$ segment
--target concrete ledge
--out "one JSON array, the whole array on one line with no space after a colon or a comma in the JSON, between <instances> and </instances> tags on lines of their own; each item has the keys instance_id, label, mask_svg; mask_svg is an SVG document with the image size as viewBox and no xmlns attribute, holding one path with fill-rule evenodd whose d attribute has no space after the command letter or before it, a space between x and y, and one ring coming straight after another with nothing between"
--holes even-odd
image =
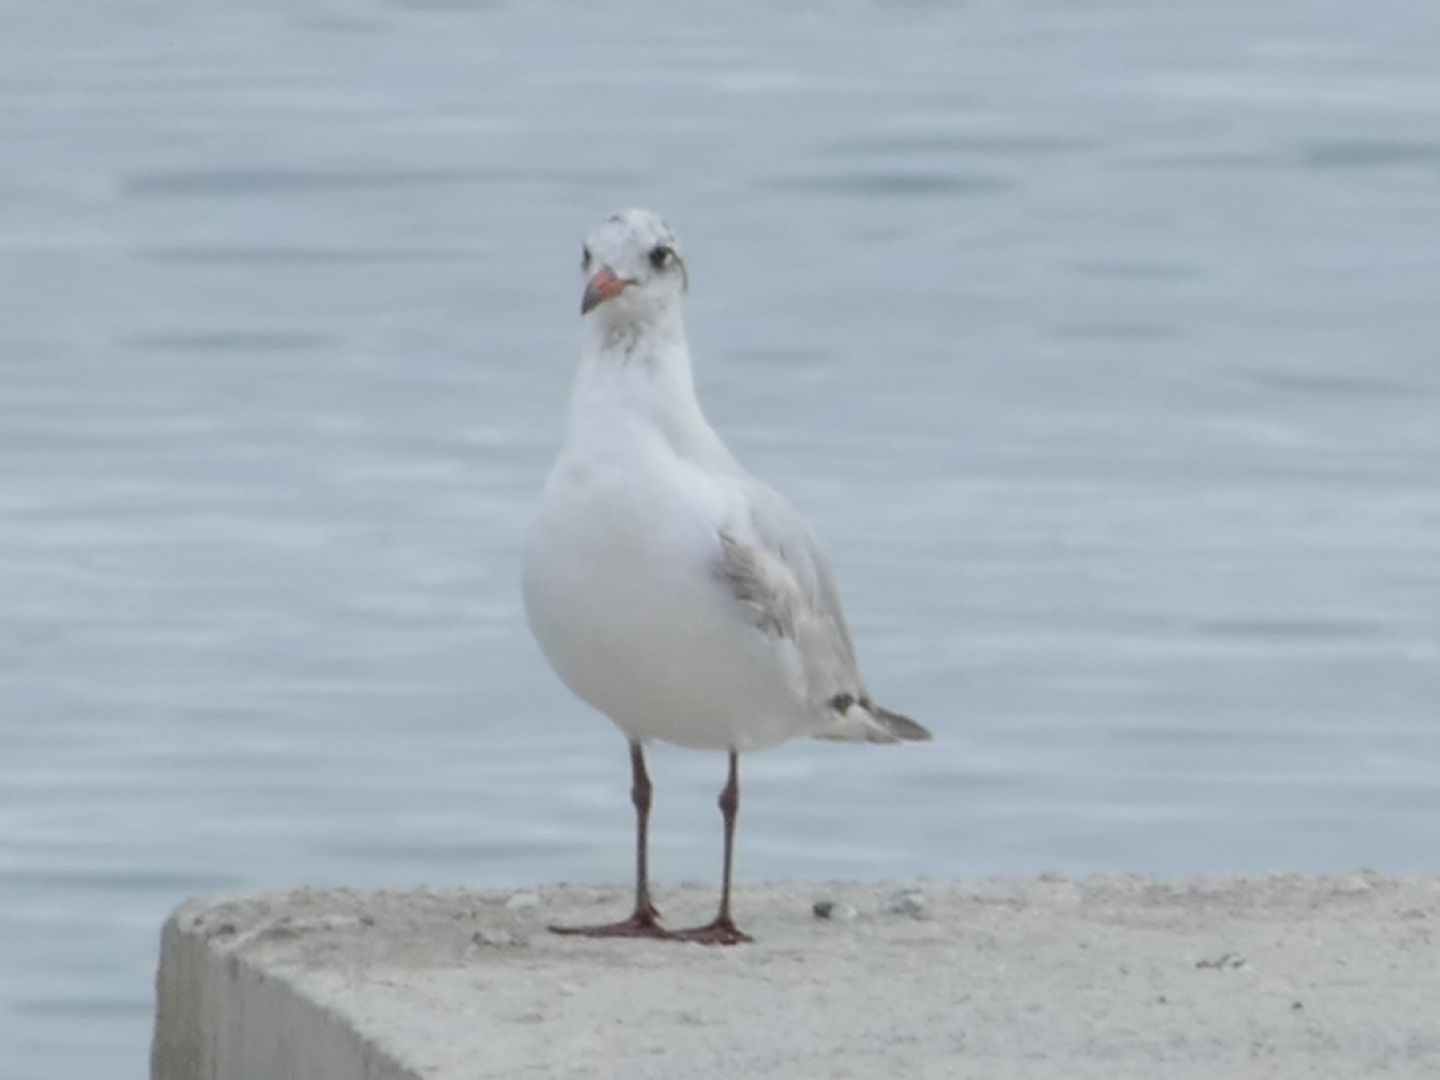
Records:
<instances>
[{"instance_id":1,"label":"concrete ledge","mask_svg":"<svg viewBox=\"0 0 1440 1080\"><path fill-rule=\"evenodd\" d=\"M152 1074L155 1080L449 1080L626 1076L627 1080L724 1077L1143 1078L1440 1076L1440 879L1394 880L1355 874L1343 878L1160 883L1128 878L918 885L924 900L887 904L900 885L771 885L740 890L738 913L758 943L728 950L662 943L559 938L544 931L546 921L593 921L625 913L624 890L560 888L520 892L313 890L183 904L164 929ZM686 887L658 897L672 926L708 919L713 892ZM816 919L812 906L830 899L839 918Z\"/></svg>"}]
</instances>

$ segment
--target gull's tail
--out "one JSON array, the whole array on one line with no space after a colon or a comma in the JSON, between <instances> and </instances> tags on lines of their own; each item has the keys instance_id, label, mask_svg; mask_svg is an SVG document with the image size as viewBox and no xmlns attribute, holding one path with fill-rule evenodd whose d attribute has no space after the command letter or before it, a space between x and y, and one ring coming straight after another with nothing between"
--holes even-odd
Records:
<instances>
[{"instance_id":1,"label":"gull's tail","mask_svg":"<svg viewBox=\"0 0 1440 1080\"><path fill-rule=\"evenodd\" d=\"M848 694L839 694L826 703L836 716L834 725L818 733L817 738L844 741L861 741L884 744L906 741L928 741L932 739L932 733L918 722L906 716L880 707L866 697L858 697Z\"/></svg>"}]
</instances>

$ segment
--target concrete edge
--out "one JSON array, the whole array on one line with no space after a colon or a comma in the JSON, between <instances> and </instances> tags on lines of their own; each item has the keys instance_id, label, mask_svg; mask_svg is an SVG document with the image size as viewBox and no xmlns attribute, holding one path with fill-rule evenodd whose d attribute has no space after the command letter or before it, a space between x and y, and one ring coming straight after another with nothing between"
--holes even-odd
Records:
<instances>
[{"instance_id":1,"label":"concrete edge","mask_svg":"<svg viewBox=\"0 0 1440 1080\"><path fill-rule=\"evenodd\" d=\"M197 1080L214 1077L348 1077L357 1080L424 1080L421 1076L354 1028L352 1023L306 996L293 982L268 974L234 948L244 942L238 939L221 944L236 934L236 926L206 920L215 910L215 899L197 897L182 904L164 923L156 982L157 1011L150 1057L150 1080Z\"/></svg>"}]
</instances>

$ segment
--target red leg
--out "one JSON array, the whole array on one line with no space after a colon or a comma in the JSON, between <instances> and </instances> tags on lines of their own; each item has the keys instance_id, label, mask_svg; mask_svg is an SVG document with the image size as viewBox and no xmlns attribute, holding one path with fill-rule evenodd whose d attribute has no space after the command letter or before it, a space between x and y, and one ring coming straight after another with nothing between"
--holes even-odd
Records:
<instances>
[{"instance_id":1,"label":"red leg","mask_svg":"<svg viewBox=\"0 0 1440 1080\"><path fill-rule=\"evenodd\" d=\"M629 918L616 923L587 926L550 926L551 931L558 934L594 937L632 937L666 939L674 936L659 925L659 914L651 900L648 879L648 821L652 798L652 785L646 769L642 746L637 740L630 743L632 770L632 800L637 817L636 885L634 910Z\"/></svg>"},{"instance_id":2,"label":"red leg","mask_svg":"<svg viewBox=\"0 0 1440 1080\"><path fill-rule=\"evenodd\" d=\"M673 933L671 937L676 940L711 945L730 945L753 941L751 937L736 928L731 916L731 885L733 858L734 834L739 805L738 754L732 749L729 754L729 770L727 782L718 799L724 822L723 876L720 905L716 917L710 924Z\"/></svg>"}]
</instances>

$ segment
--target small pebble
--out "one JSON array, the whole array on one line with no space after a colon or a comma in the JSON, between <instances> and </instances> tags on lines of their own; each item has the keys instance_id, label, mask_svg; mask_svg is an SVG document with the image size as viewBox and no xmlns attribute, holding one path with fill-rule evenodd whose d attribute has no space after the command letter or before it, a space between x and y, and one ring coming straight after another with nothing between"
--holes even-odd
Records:
<instances>
[{"instance_id":1,"label":"small pebble","mask_svg":"<svg viewBox=\"0 0 1440 1080\"><path fill-rule=\"evenodd\" d=\"M926 904L923 893L919 890L910 889L902 891L889 898L883 906L883 910L886 914L895 915L905 915L916 917L924 913Z\"/></svg>"},{"instance_id":2,"label":"small pebble","mask_svg":"<svg viewBox=\"0 0 1440 1080\"><path fill-rule=\"evenodd\" d=\"M332 931L351 930L363 925L362 917L358 915L332 913L297 922L296 926L297 930L315 930Z\"/></svg>"},{"instance_id":3,"label":"small pebble","mask_svg":"<svg viewBox=\"0 0 1440 1080\"><path fill-rule=\"evenodd\" d=\"M519 935L511 931L503 929L482 929L474 932L471 939L477 946L499 948L516 946L525 944L525 940Z\"/></svg>"},{"instance_id":4,"label":"small pebble","mask_svg":"<svg viewBox=\"0 0 1440 1080\"><path fill-rule=\"evenodd\" d=\"M840 922L847 922L855 920L860 915L856 906L827 899L814 902L812 910L815 917Z\"/></svg>"},{"instance_id":5,"label":"small pebble","mask_svg":"<svg viewBox=\"0 0 1440 1080\"><path fill-rule=\"evenodd\" d=\"M1374 891L1375 885L1371 876L1363 872L1346 875L1336 880L1333 886L1333 892L1339 895L1361 895Z\"/></svg>"},{"instance_id":6,"label":"small pebble","mask_svg":"<svg viewBox=\"0 0 1440 1080\"><path fill-rule=\"evenodd\" d=\"M1202 969L1238 970L1248 966L1244 957L1237 953L1226 952L1218 957L1211 959L1203 959L1195 961L1195 968Z\"/></svg>"}]
</instances>

